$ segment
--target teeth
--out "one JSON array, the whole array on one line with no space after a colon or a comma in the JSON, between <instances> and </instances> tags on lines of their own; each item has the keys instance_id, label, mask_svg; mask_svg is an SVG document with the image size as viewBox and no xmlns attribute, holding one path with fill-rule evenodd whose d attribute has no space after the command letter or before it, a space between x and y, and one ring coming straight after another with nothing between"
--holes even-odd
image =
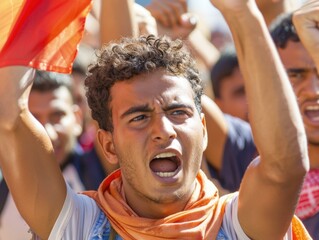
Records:
<instances>
[{"instance_id":1,"label":"teeth","mask_svg":"<svg viewBox=\"0 0 319 240\"><path fill-rule=\"evenodd\" d=\"M156 172L156 176L157 175L161 177L170 177L174 176L175 172L176 171L172 172Z\"/></svg>"},{"instance_id":2,"label":"teeth","mask_svg":"<svg viewBox=\"0 0 319 240\"><path fill-rule=\"evenodd\" d=\"M164 153L162 153L157 155L154 157L155 159L158 158L163 158L172 157L176 156L176 154L168 152Z\"/></svg>"},{"instance_id":3,"label":"teeth","mask_svg":"<svg viewBox=\"0 0 319 240\"><path fill-rule=\"evenodd\" d=\"M319 110L319 105L314 105L312 106L307 106L306 110L309 111L315 111Z\"/></svg>"}]
</instances>

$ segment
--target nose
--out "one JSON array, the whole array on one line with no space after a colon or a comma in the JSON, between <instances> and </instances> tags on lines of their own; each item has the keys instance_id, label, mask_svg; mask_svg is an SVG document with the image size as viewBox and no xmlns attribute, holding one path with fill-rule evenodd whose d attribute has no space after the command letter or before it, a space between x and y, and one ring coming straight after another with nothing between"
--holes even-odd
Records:
<instances>
[{"instance_id":1,"label":"nose","mask_svg":"<svg viewBox=\"0 0 319 240\"><path fill-rule=\"evenodd\" d=\"M167 117L165 113L158 113L154 118L154 120L152 126L152 137L153 141L160 142L164 143L173 139L176 138L177 135L174 127L174 123Z\"/></svg>"},{"instance_id":2,"label":"nose","mask_svg":"<svg viewBox=\"0 0 319 240\"><path fill-rule=\"evenodd\" d=\"M53 125L49 123L45 123L44 126L45 129L52 142L56 140L57 140L58 136L57 132L53 126L51 126Z\"/></svg>"}]
</instances>

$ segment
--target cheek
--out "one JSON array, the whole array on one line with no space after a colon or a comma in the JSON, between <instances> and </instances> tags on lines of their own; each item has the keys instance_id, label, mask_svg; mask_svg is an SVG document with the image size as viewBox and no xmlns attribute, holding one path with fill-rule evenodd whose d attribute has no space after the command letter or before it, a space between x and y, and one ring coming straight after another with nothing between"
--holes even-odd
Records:
<instances>
[{"instance_id":1,"label":"cheek","mask_svg":"<svg viewBox=\"0 0 319 240\"><path fill-rule=\"evenodd\" d=\"M178 136L181 136L180 139L183 149L184 152L192 155L192 157L198 157L197 154L202 154L203 150L203 145L204 137L203 126L200 124L196 123L194 124L188 124L188 126L181 127L179 130L180 135ZM185 129L189 130L187 131L189 132L185 132Z\"/></svg>"},{"instance_id":2,"label":"cheek","mask_svg":"<svg viewBox=\"0 0 319 240\"><path fill-rule=\"evenodd\" d=\"M127 164L131 167L133 167L131 166L139 163L135 163L133 162L137 159L141 159L143 157L143 153L147 150L147 147L145 143L145 138L144 134L138 133L137 132L125 131L117 132L119 131L114 131L113 134L113 142L116 153L119 159L119 163L123 162L127 162Z\"/></svg>"}]
</instances>

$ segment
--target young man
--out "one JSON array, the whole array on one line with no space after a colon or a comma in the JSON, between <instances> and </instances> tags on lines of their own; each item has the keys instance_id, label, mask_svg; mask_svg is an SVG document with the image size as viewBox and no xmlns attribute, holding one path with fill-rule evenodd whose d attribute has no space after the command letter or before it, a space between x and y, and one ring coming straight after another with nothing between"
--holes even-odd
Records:
<instances>
[{"instance_id":1,"label":"young man","mask_svg":"<svg viewBox=\"0 0 319 240\"><path fill-rule=\"evenodd\" d=\"M296 211L296 215L301 219L311 235L315 239L319 239L319 151L319 86L318 67L305 48L299 38L295 28L292 22L292 14L285 14L278 17L271 26L270 30L273 39L278 49L279 54L286 70L298 101L299 107L301 113L307 136L310 165L310 170L305 179Z\"/></svg>"},{"instance_id":2,"label":"young man","mask_svg":"<svg viewBox=\"0 0 319 240\"><path fill-rule=\"evenodd\" d=\"M239 59L244 71L252 124L260 157L256 158L247 170L238 194L229 195L220 200L213 184L207 180L200 170L202 155L207 143L207 136L204 117L200 110L201 87L199 78L190 55L182 49L182 43L152 37L133 39L124 39L121 43L112 45L102 50L96 64L90 68L90 75L86 81L89 102L93 116L99 123L98 138L107 160L120 165L120 169L105 180L98 191L77 195L67 187L56 163L48 137L27 109L28 94L32 83L32 71L27 67L10 66L1 68L0 95L0 140L1 144L0 157L1 168L20 211L35 233L44 239L93 239L98 237L107 239L114 234L123 239L213 239L219 238L238 239L281 239L292 234L296 238L306 234L293 216L302 182L308 168L307 150L304 130L292 89L268 33L267 27L254 2L247 3L239 0L214 1L214 5L220 9L230 26L237 46ZM254 52L258 49L261 57Z\"/></svg>"}]
</instances>

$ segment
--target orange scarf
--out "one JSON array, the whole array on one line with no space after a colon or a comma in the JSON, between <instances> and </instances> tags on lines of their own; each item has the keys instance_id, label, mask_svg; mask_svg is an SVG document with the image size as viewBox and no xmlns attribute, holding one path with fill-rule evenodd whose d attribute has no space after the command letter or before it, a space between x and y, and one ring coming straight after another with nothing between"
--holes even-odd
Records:
<instances>
[{"instance_id":1,"label":"orange scarf","mask_svg":"<svg viewBox=\"0 0 319 240\"><path fill-rule=\"evenodd\" d=\"M126 203L122 187L121 170L117 170L107 177L102 183L97 191L86 191L85 194L94 199L106 215L115 231L124 239L129 240L137 240L141 239L145 240L188 239L215 239L221 226L226 203L233 198L233 194L229 194L219 198L217 189L212 182L207 179L204 173L200 171L196 179L197 182L195 190L191 198L185 207L184 211L176 213L162 219L150 219L139 217ZM294 217L292 221L293 240L310 240L311 238L303 225L297 217Z\"/></svg>"},{"instance_id":2,"label":"orange scarf","mask_svg":"<svg viewBox=\"0 0 319 240\"><path fill-rule=\"evenodd\" d=\"M127 204L123 195L122 186L121 172L117 170L104 180L97 191L92 191L83 193L94 199L105 213L115 231L124 239L142 239L146 240L181 239L215 239L221 226L225 204L230 197L219 199L217 188L210 182L202 172L199 173L196 179L197 182L195 190L191 198L187 204L184 211L176 213L162 219L150 219L139 217Z\"/></svg>"},{"instance_id":3,"label":"orange scarf","mask_svg":"<svg viewBox=\"0 0 319 240\"><path fill-rule=\"evenodd\" d=\"M292 219L292 224L293 240L312 240L312 237L311 237L306 229L302 223L298 218L299 217L294 216L293 221Z\"/></svg>"}]
</instances>

